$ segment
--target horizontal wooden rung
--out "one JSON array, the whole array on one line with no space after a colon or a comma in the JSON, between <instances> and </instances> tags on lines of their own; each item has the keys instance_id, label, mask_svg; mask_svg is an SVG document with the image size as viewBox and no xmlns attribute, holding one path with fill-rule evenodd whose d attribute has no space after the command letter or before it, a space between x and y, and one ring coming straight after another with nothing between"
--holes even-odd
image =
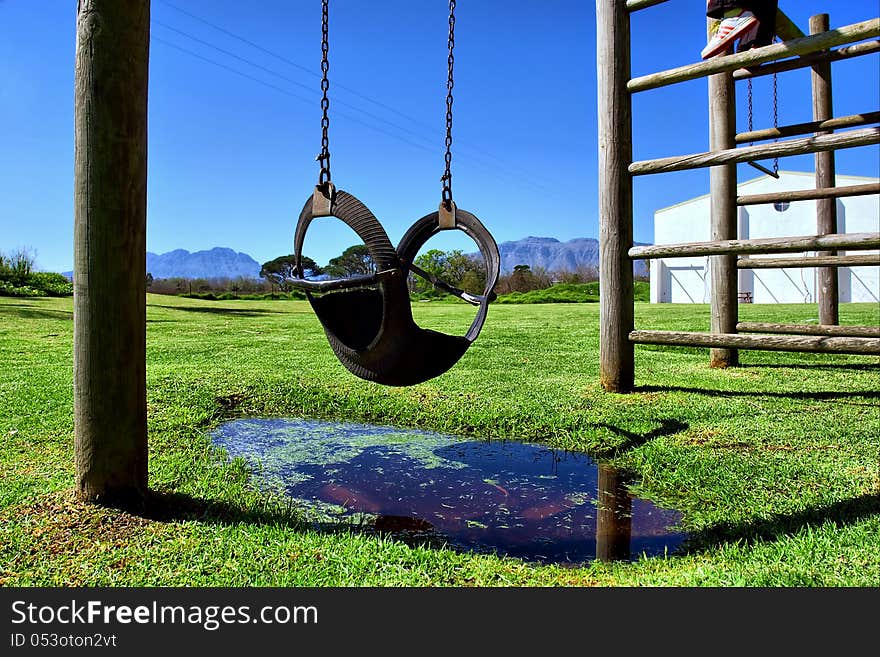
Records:
<instances>
[{"instance_id":1,"label":"horizontal wooden rung","mask_svg":"<svg viewBox=\"0 0 880 657\"><path fill-rule=\"evenodd\" d=\"M803 190L739 196L736 202L738 206L758 205L781 202L794 202L808 200L849 197L876 194L880 193L880 183L868 183L868 184L821 188L810 190Z\"/></svg>"},{"instance_id":2,"label":"horizontal wooden rung","mask_svg":"<svg viewBox=\"0 0 880 657\"><path fill-rule=\"evenodd\" d=\"M745 335L735 334L720 334L693 332L659 331L636 330L629 333L629 340L634 343L673 346L683 346L713 348L727 348L778 351L872 355L880 355L880 339L875 338L756 334Z\"/></svg>"},{"instance_id":3,"label":"horizontal wooden rung","mask_svg":"<svg viewBox=\"0 0 880 657\"><path fill-rule=\"evenodd\" d=\"M631 259L643 259L735 254L781 253L816 251L857 250L867 250L880 248L880 233L846 233L838 234L753 239L743 240L727 240L661 245L652 245L632 247L627 253Z\"/></svg>"},{"instance_id":4,"label":"horizontal wooden rung","mask_svg":"<svg viewBox=\"0 0 880 657\"><path fill-rule=\"evenodd\" d=\"M633 175L643 175L687 170L727 164L733 164L773 158L799 155L871 145L880 143L880 128L869 128L838 133L781 141L773 143L679 156L632 162L627 169Z\"/></svg>"},{"instance_id":5,"label":"horizontal wooden rung","mask_svg":"<svg viewBox=\"0 0 880 657\"><path fill-rule=\"evenodd\" d=\"M789 257L777 258L745 258L737 260L737 268L742 269L771 269L794 268L835 267L880 266L880 254L859 254L857 255L832 256Z\"/></svg>"},{"instance_id":6,"label":"horizontal wooden rung","mask_svg":"<svg viewBox=\"0 0 880 657\"><path fill-rule=\"evenodd\" d=\"M630 79L627 85L627 91L634 93L734 70L794 56L803 56L850 43L880 36L880 17L797 39L753 49L739 53L711 58L705 61Z\"/></svg>"},{"instance_id":7,"label":"horizontal wooden rung","mask_svg":"<svg viewBox=\"0 0 880 657\"><path fill-rule=\"evenodd\" d=\"M795 124L741 133L735 136L735 143L740 144L758 141L788 137L825 131L871 124L880 122L880 112L871 112L832 118L826 120Z\"/></svg>"},{"instance_id":8,"label":"horizontal wooden rung","mask_svg":"<svg viewBox=\"0 0 880 657\"><path fill-rule=\"evenodd\" d=\"M626 0L626 8L629 12L633 12L670 1L668 0Z\"/></svg>"},{"instance_id":9,"label":"horizontal wooden rung","mask_svg":"<svg viewBox=\"0 0 880 657\"><path fill-rule=\"evenodd\" d=\"M739 80L759 77L804 68L822 62L835 62L880 52L880 41L874 40L825 51L814 53L810 55L783 60L761 65L735 70L732 76L734 80Z\"/></svg>"},{"instance_id":10,"label":"horizontal wooden rung","mask_svg":"<svg viewBox=\"0 0 880 657\"><path fill-rule=\"evenodd\" d=\"M743 333L759 333L805 335L880 338L880 326L855 326L821 325L786 324L759 322L739 322L736 326L737 331Z\"/></svg>"}]
</instances>

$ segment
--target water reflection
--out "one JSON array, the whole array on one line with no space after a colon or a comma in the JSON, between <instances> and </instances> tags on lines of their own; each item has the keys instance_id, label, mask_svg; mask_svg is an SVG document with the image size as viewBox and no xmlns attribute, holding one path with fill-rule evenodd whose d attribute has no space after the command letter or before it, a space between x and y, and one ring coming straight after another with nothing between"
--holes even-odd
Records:
<instances>
[{"instance_id":1,"label":"water reflection","mask_svg":"<svg viewBox=\"0 0 880 657\"><path fill-rule=\"evenodd\" d=\"M467 440L449 435L369 425L293 419L248 419L227 423L214 432L211 438L233 457L244 457L261 483L296 500L321 522L345 522L369 526L378 531L442 541L460 549L497 553L545 563L582 563L593 559L623 560L672 552L686 537L674 528L681 515L630 496L627 475L579 454L562 452L531 443Z\"/></svg>"},{"instance_id":2,"label":"water reflection","mask_svg":"<svg viewBox=\"0 0 880 657\"><path fill-rule=\"evenodd\" d=\"M596 534L596 558L603 561L628 560L631 556L630 546L632 537L632 501L627 488L628 481L624 474L608 465L598 464L598 500Z\"/></svg>"}]
</instances>

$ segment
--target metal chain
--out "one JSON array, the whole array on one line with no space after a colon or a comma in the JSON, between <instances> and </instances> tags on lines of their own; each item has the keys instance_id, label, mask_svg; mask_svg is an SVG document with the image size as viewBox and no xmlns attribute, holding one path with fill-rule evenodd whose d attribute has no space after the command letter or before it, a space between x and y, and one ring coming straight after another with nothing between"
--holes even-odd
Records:
<instances>
[{"instance_id":1,"label":"metal chain","mask_svg":"<svg viewBox=\"0 0 880 657\"><path fill-rule=\"evenodd\" d=\"M773 124L774 128L778 129L778 84L777 75L775 72L773 75ZM779 162L779 157L774 158L773 170L778 178ZM773 141L778 143L778 138Z\"/></svg>"},{"instance_id":2,"label":"metal chain","mask_svg":"<svg viewBox=\"0 0 880 657\"><path fill-rule=\"evenodd\" d=\"M753 131L753 87L752 78L749 78L747 82L748 114L748 131L751 132ZM750 141L750 145L754 144Z\"/></svg>"},{"instance_id":3,"label":"metal chain","mask_svg":"<svg viewBox=\"0 0 880 657\"><path fill-rule=\"evenodd\" d=\"M328 134L329 126L329 100L328 96L329 84L328 76L329 66L328 58L329 46L328 32L329 16L329 0L322 0L322 59L321 64L322 78L321 83L322 97L320 105L322 110L322 118L321 122L322 130L322 149L316 160L320 163L319 186L331 181L329 142Z\"/></svg>"},{"instance_id":4,"label":"metal chain","mask_svg":"<svg viewBox=\"0 0 880 657\"><path fill-rule=\"evenodd\" d=\"M454 80L453 76L454 60L454 33L456 0L449 0L448 65L447 93L446 102L446 134L445 171L441 178L442 186L442 201L447 209L451 209L452 199L452 176L451 169L452 155L451 151L452 141L452 124L453 116L452 112Z\"/></svg>"}]
</instances>

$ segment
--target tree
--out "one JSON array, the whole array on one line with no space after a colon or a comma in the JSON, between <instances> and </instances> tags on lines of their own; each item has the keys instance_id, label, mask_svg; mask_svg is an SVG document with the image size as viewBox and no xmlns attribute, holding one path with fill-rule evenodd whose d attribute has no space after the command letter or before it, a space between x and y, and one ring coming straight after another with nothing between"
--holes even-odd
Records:
<instances>
[{"instance_id":1,"label":"tree","mask_svg":"<svg viewBox=\"0 0 880 657\"><path fill-rule=\"evenodd\" d=\"M456 285L463 290L472 294L482 294L485 290L487 271L486 265L481 256L463 254L459 251L453 251L449 261L449 275L457 277Z\"/></svg>"},{"instance_id":2,"label":"tree","mask_svg":"<svg viewBox=\"0 0 880 657\"><path fill-rule=\"evenodd\" d=\"M35 262L35 256L26 248L22 248L5 255L0 252L0 280L7 280L15 286L22 286L27 284L27 280L34 268Z\"/></svg>"},{"instance_id":3,"label":"tree","mask_svg":"<svg viewBox=\"0 0 880 657\"><path fill-rule=\"evenodd\" d=\"M551 285L551 281L550 277L544 269L539 267L533 271L529 265L525 264L520 264L515 266L513 272L500 278L496 290L497 294L506 294L512 292L526 292L539 289L545 289Z\"/></svg>"},{"instance_id":4,"label":"tree","mask_svg":"<svg viewBox=\"0 0 880 657\"><path fill-rule=\"evenodd\" d=\"M328 264L324 269L325 273L335 278L343 278L361 275L368 275L376 272L376 265L366 245L362 244L358 244L347 248L341 255L331 259Z\"/></svg>"},{"instance_id":5,"label":"tree","mask_svg":"<svg viewBox=\"0 0 880 657\"><path fill-rule=\"evenodd\" d=\"M461 250L453 250L448 252L437 249L432 249L416 257L414 264L424 271L449 284L474 294L480 294L484 291L486 276L485 266L480 258L464 254ZM432 283L411 275L411 282L410 289L416 293L424 293L430 291Z\"/></svg>"},{"instance_id":6,"label":"tree","mask_svg":"<svg viewBox=\"0 0 880 657\"><path fill-rule=\"evenodd\" d=\"M413 263L422 270L450 284L455 285L455 281L446 279L446 265L447 255L444 251L437 249L432 249L416 257ZM411 284L410 287L412 291L418 294L423 294L432 290L432 283L418 276L411 274L410 279Z\"/></svg>"},{"instance_id":7,"label":"tree","mask_svg":"<svg viewBox=\"0 0 880 657\"><path fill-rule=\"evenodd\" d=\"M466 292L477 295L481 294L485 291L486 281L486 273L484 268L477 268L466 270L458 286Z\"/></svg>"},{"instance_id":8,"label":"tree","mask_svg":"<svg viewBox=\"0 0 880 657\"><path fill-rule=\"evenodd\" d=\"M289 282L297 278L297 273L295 256L291 254L276 258L263 264L259 275L273 285L277 286L284 291L289 291L293 288ZM316 276L324 273L322 268L316 264L314 260L306 256L302 256L301 260L305 276Z\"/></svg>"}]
</instances>

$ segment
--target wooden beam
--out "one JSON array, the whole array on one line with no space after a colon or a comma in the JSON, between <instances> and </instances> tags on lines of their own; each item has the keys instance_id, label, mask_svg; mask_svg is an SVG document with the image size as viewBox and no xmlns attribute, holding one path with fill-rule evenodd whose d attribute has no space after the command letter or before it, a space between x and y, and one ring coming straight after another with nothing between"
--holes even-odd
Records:
<instances>
[{"instance_id":1,"label":"wooden beam","mask_svg":"<svg viewBox=\"0 0 880 657\"><path fill-rule=\"evenodd\" d=\"M825 325L835 325L839 323L839 312L838 269L833 267L822 267L817 272L817 299L819 323ZM833 118L832 74L830 61L824 60L812 65L811 85L814 122L822 122ZM816 232L821 235L837 233L837 208L836 199L832 197L818 198L816 204ZM823 151L815 153L815 184L817 189L834 187L836 183L835 151ZM828 31L830 24L829 14L819 14L810 17L810 34L820 34ZM817 256L832 256L837 254L830 252L818 253ZM817 136L830 134L823 130L816 132Z\"/></svg>"},{"instance_id":2,"label":"wooden beam","mask_svg":"<svg viewBox=\"0 0 880 657\"><path fill-rule=\"evenodd\" d=\"M880 17L835 29L824 33L753 49L740 53L712 58L706 61L688 65L631 79L627 85L628 92L635 93L708 76L716 73L727 72L793 56L803 56L842 45L880 36Z\"/></svg>"},{"instance_id":3,"label":"wooden beam","mask_svg":"<svg viewBox=\"0 0 880 657\"><path fill-rule=\"evenodd\" d=\"M782 41L789 41L797 38L801 38L805 36L804 32L783 12L777 8L775 20L775 32Z\"/></svg>"},{"instance_id":4,"label":"wooden beam","mask_svg":"<svg viewBox=\"0 0 880 657\"><path fill-rule=\"evenodd\" d=\"M860 43L796 58L779 61L752 67L734 70L733 76L736 81L759 77L804 68L810 66L817 61L826 60L830 62L840 61L874 53L880 52L880 41L876 40Z\"/></svg>"},{"instance_id":5,"label":"wooden beam","mask_svg":"<svg viewBox=\"0 0 880 657\"><path fill-rule=\"evenodd\" d=\"M735 333L738 309L736 255L715 255L710 260L710 276L711 294L710 298L711 330L715 333ZM728 240L737 238L737 172L734 163L710 167L710 211L712 240ZM736 115L735 86L730 73L720 73L708 77L710 126L709 143L713 152L724 151L735 147ZM723 349L710 350L710 367L719 368L734 366L738 363L737 350Z\"/></svg>"},{"instance_id":6,"label":"wooden beam","mask_svg":"<svg viewBox=\"0 0 880 657\"><path fill-rule=\"evenodd\" d=\"M737 260L737 268L742 269L769 269L792 268L835 267L876 266L880 265L880 254L866 254L868 255L824 256L769 258L746 258Z\"/></svg>"},{"instance_id":7,"label":"wooden beam","mask_svg":"<svg viewBox=\"0 0 880 657\"><path fill-rule=\"evenodd\" d=\"M630 76L630 17L623 2L616 0L596 0L597 38L598 147L599 258L600 276L600 338L599 357L600 383L605 390L616 392L630 392L634 384L634 349L627 336L634 327L633 268L626 252L633 243L633 183L626 166L632 161L632 98L626 90L626 83Z\"/></svg>"},{"instance_id":8,"label":"wooden beam","mask_svg":"<svg viewBox=\"0 0 880 657\"><path fill-rule=\"evenodd\" d=\"M75 59L74 266L74 332L73 339L74 451L76 494L82 501L135 504L147 493L146 324L146 264L147 105L150 11L150 0L79 0Z\"/></svg>"},{"instance_id":9,"label":"wooden beam","mask_svg":"<svg viewBox=\"0 0 880 657\"><path fill-rule=\"evenodd\" d=\"M826 151L872 145L880 143L880 128L869 128L840 133L781 141L776 143L729 149L715 153L709 152L633 162L629 167L629 172L633 175L643 175L687 170L724 164L739 163L781 157L801 155Z\"/></svg>"},{"instance_id":10,"label":"wooden beam","mask_svg":"<svg viewBox=\"0 0 880 657\"><path fill-rule=\"evenodd\" d=\"M871 355L880 355L880 339L873 338L756 334L751 335L702 333L696 332L652 331L639 330L631 332L629 338L633 343L644 344L714 348L721 347L758 350Z\"/></svg>"},{"instance_id":11,"label":"wooden beam","mask_svg":"<svg viewBox=\"0 0 880 657\"><path fill-rule=\"evenodd\" d=\"M746 240L727 240L660 245L637 246L629 249L628 254L631 259L638 259L702 256L724 254L741 254L780 253L814 251L833 249L858 250L867 250L880 248L880 233L856 233L844 234L750 239Z\"/></svg>"},{"instance_id":12,"label":"wooden beam","mask_svg":"<svg viewBox=\"0 0 880 657\"><path fill-rule=\"evenodd\" d=\"M880 123L880 112L874 112L866 113L828 119L759 130L737 134L734 141L738 144L749 143L758 141L788 137L828 130Z\"/></svg>"},{"instance_id":13,"label":"wooden beam","mask_svg":"<svg viewBox=\"0 0 880 657\"><path fill-rule=\"evenodd\" d=\"M880 183L870 183L859 185L851 185L843 187L833 187L809 190L804 190L748 195L737 197L737 205L742 206L756 205L780 202L792 202L828 198L838 198L876 194L880 193Z\"/></svg>"},{"instance_id":14,"label":"wooden beam","mask_svg":"<svg viewBox=\"0 0 880 657\"><path fill-rule=\"evenodd\" d=\"M633 12L637 11L668 2L670 0L626 0L626 11Z\"/></svg>"},{"instance_id":15,"label":"wooden beam","mask_svg":"<svg viewBox=\"0 0 880 657\"><path fill-rule=\"evenodd\" d=\"M758 333L804 335L817 335L824 336L880 338L880 327L864 326L814 325L794 324L785 324L758 322L738 322L737 331L745 333Z\"/></svg>"}]
</instances>

